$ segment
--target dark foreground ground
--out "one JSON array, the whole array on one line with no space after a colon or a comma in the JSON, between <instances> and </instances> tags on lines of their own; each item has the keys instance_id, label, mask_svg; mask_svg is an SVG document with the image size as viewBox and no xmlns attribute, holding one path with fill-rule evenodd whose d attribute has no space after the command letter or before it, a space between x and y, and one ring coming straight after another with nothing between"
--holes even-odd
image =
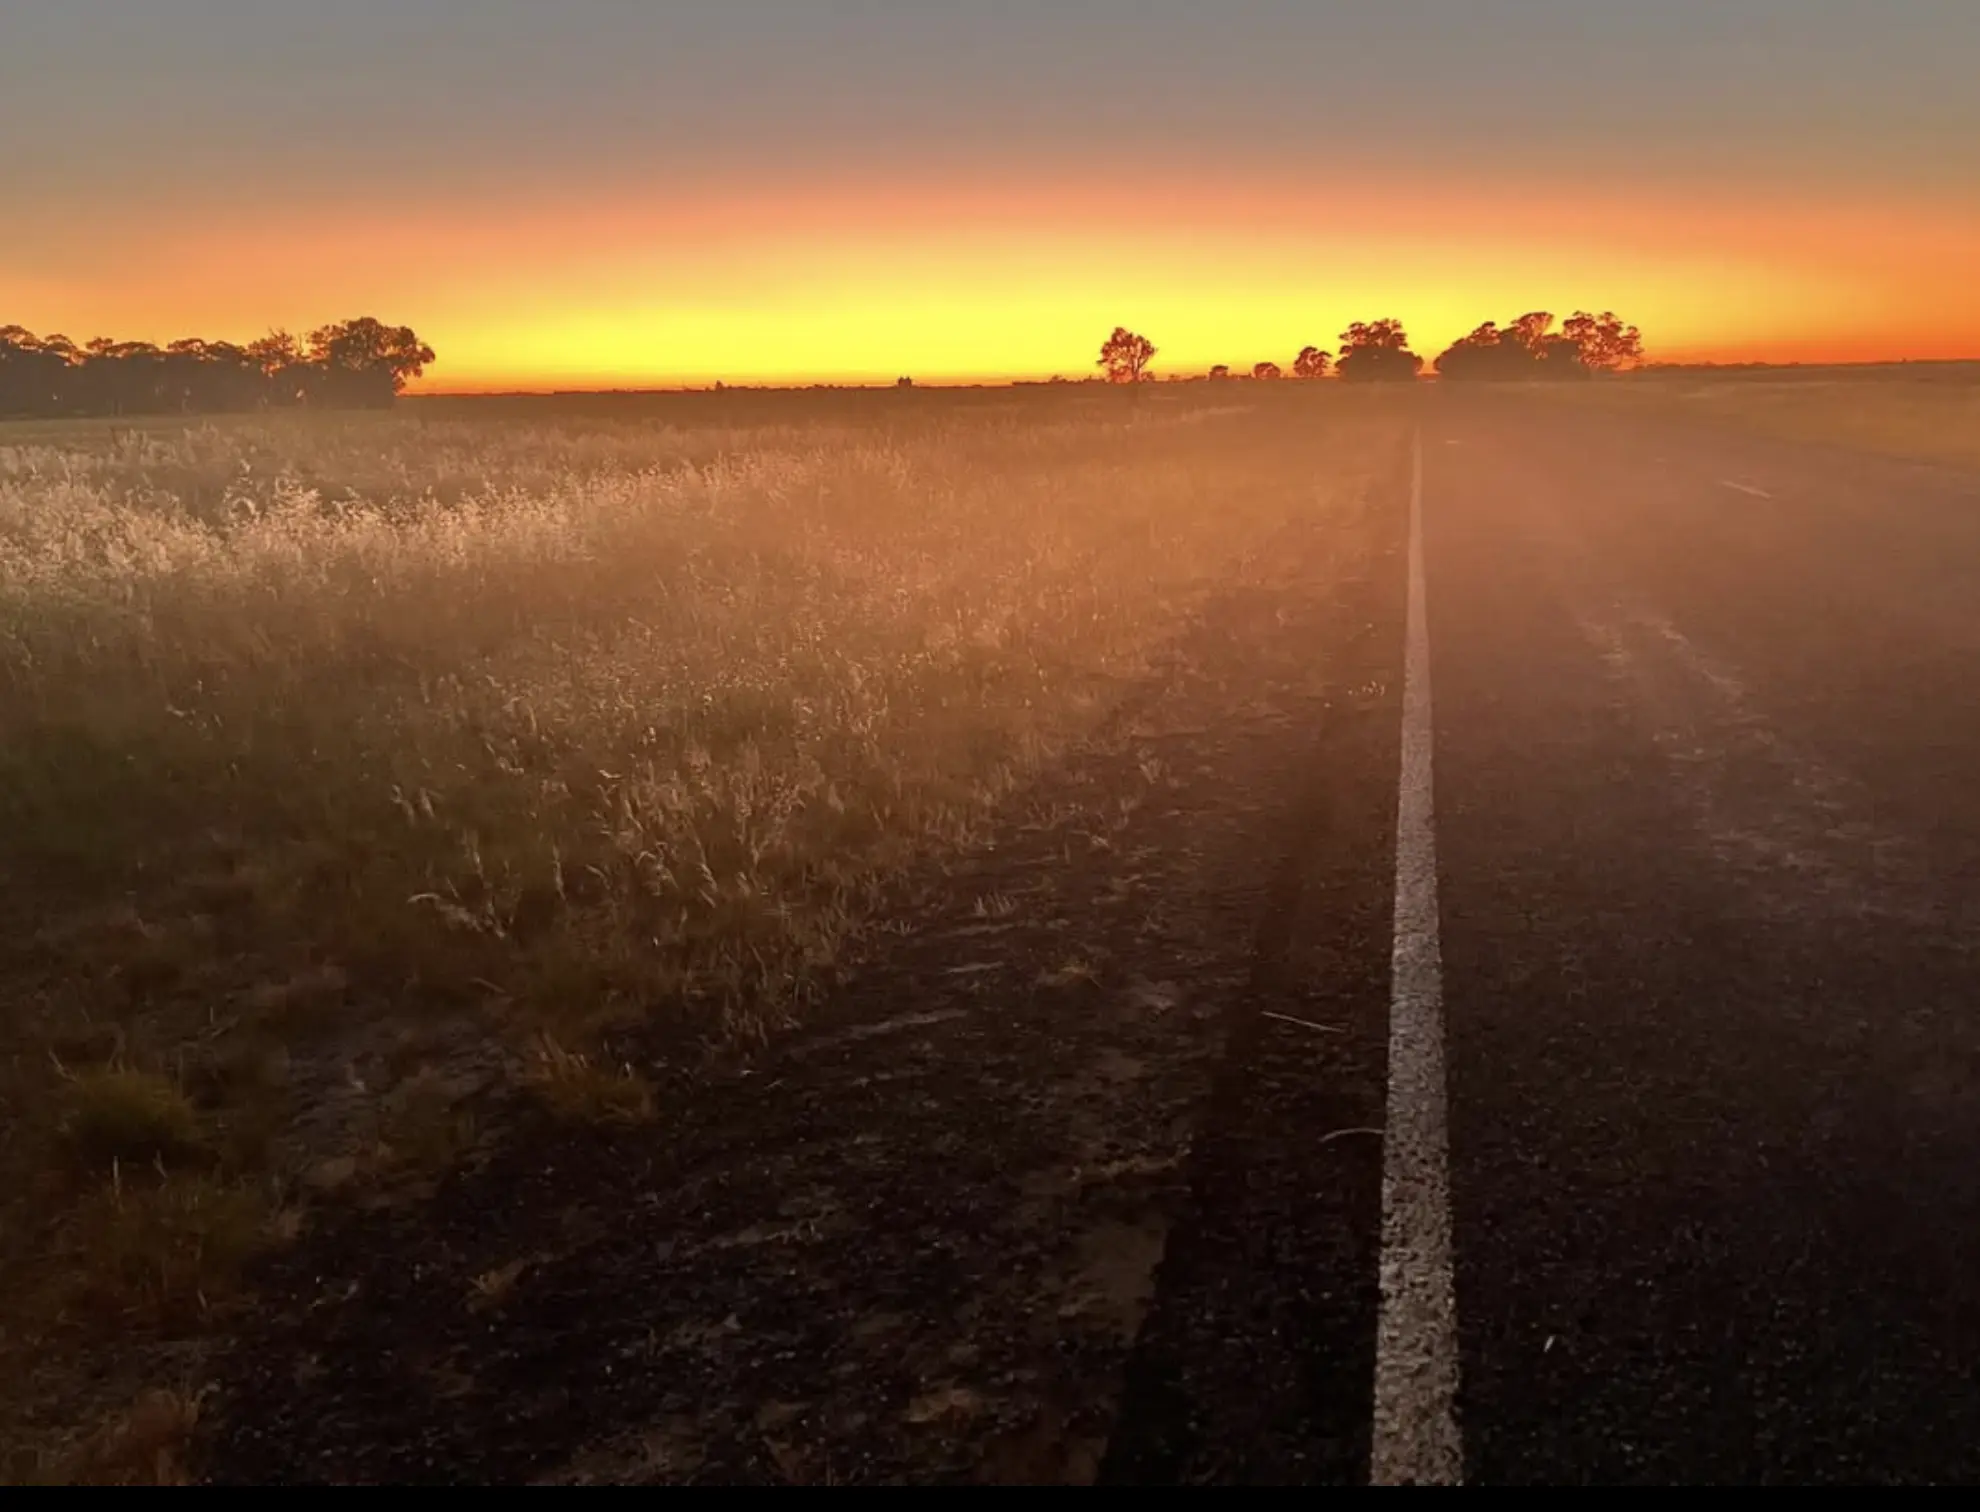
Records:
<instances>
[{"instance_id":1,"label":"dark foreground ground","mask_svg":"<svg viewBox=\"0 0 1980 1512\"><path fill-rule=\"evenodd\" d=\"M714 1084L682 1088L653 1128L527 1139L415 1208L354 1212L283 1255L263 1281L270 1319L224 1361L203 1455L208 1478L229 1481L1357 1481L1368 1474L1409 458L1397 456L1393 482L1353 521L1289 534L1278 583L1215 607L1119 732L1018 807L994 845L903 904L904 931L812 1026ZM1980 479L1553 406L1543 397L1429 394L1422 408L1423 478L1465 1478L1480 1482L1980 1479L1980 1034L1969 902L1980 876Z\"/></svg>"}]
</instances>

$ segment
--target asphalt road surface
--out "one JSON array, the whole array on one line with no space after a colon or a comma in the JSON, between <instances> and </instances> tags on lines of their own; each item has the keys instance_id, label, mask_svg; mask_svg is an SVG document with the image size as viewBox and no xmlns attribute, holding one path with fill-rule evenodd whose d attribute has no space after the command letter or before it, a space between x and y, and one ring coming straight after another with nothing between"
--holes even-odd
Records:
<instances>
[{"instance_id":1,"label":"asphalt road surface","mask_svg":"<svg viewBox=\"0 0 1980 1512\"><path fill-rule=\"evenodd\" d=\"M1461 1474L1468 1483L1980 1480L1980 890L1980 479L1646 421L1586 420L1570 428L1535 400L1438 396L1423 418L1422 537L1431 677Z\"/></svg>"}]
</instances>

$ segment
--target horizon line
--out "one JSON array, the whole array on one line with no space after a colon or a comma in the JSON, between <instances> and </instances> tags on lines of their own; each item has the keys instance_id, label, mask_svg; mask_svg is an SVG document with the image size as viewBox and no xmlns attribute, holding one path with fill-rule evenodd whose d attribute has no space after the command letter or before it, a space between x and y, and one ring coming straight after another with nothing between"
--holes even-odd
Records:
<instances>
[{"instance_id":1,"label":"horizon line","mask_svg":"<svg viewBox=\"0 0 1980 1512\"><path fill-rule=\"evenodd\" d=\"M891 391L900 387L899 380L876 377L821 377L811 378L673 380L639 384L597 384L568 387L529 386L417 387L400 396L409 399L647 395L728 392L803 392L823 389L836 390ZM1961 366L1980 364L1980 352L1962 357L1907 357L1783 361L1759 359L1646 362L1635 368L1604 377L1626 377L1650 372L1783 370ZM1068 386L1133 387L1138 385L1112 383L1097 374L946 376L911 380L914 389L980 389ZM1289 385L1341 381L1333 372L1318 380L1291 378L1257 380L1248 371L1233 371L1220 382L1281 382ZM1207 371L1161 375L1140 379L1143 386L1211 381ZM1417 381L1437 381L1438 375L1427 368Z\"/></svg>"}]
</instances>

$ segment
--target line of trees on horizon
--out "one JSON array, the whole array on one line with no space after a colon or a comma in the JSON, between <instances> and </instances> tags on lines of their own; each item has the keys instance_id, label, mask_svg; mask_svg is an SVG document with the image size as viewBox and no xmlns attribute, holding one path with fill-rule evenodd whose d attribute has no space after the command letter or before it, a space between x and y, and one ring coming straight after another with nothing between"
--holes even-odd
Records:
<instances>
[{"instance_id":1,"label":"line of trees on horizon","mask_svg":"<svg viewBox=\"0 0 1980 1512\"><path fill-rule=\"evenodd\" d=\"M1554 313L1534 310L1502 327L1489 320L1447 347L1431 366L1440 379L1455 381L1518 381L1583 379L1637 365L1644 359L1641 333L1611 312L1576 311L1556 331ZM1414 381L1422 375L1425 360L1410 348L1406 329L1398 319L1356 321L1340 334L1340 356L1311 345L1301 348L1291 367L1295 379L1314 380L1333 375L1344 381ZM1097 364L1107 382L1143 382L1159 349L1145 336L1118 325L1102 345ZM1284 376L1277 362L1260 361L1249 370L1250 379L1268 382ZM1232 368L1219 363L1206 374L1212 382L1232 379Z\"/></svg>"},{"instance_id":2,"label":"line of trees on horizon","mask_svg":"<svg viewBox=\"0 0 1980 1512\"><path fill-rule=\"evenodd\" d=\"M231 412L278 408L385 408L437 358L410 327L388 325L370 316L320 326L303 339L280 329L245 345L193 337L165 344L97 338L78 345L63 334L38 336L21 325L0 325L0 416L64 417Z\"/></svg>"}]
</instances>

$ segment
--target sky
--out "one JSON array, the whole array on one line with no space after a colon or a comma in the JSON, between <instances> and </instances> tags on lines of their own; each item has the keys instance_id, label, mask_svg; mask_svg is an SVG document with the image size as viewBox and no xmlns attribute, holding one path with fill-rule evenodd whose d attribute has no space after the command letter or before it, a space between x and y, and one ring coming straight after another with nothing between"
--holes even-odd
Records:
<instances>
[{"instance_id":1,"label":"sky","mask_svg":"<svg viewBox=\"0 0 1980 1512\"><path fill-rule=\"evenodd\" d=\"M1085 376L1117 323L1153 338L1158 372L1289 360L1359 319L1398 317L1426 357L1485 318L1609 308L1641 327L1652 360L1863 360L1980 355L1980 0L774 0L0 0L0 321L72 336L247 338L366 313L414 327L439 353L426 390Z\"/></svg>"}]
</instances>

